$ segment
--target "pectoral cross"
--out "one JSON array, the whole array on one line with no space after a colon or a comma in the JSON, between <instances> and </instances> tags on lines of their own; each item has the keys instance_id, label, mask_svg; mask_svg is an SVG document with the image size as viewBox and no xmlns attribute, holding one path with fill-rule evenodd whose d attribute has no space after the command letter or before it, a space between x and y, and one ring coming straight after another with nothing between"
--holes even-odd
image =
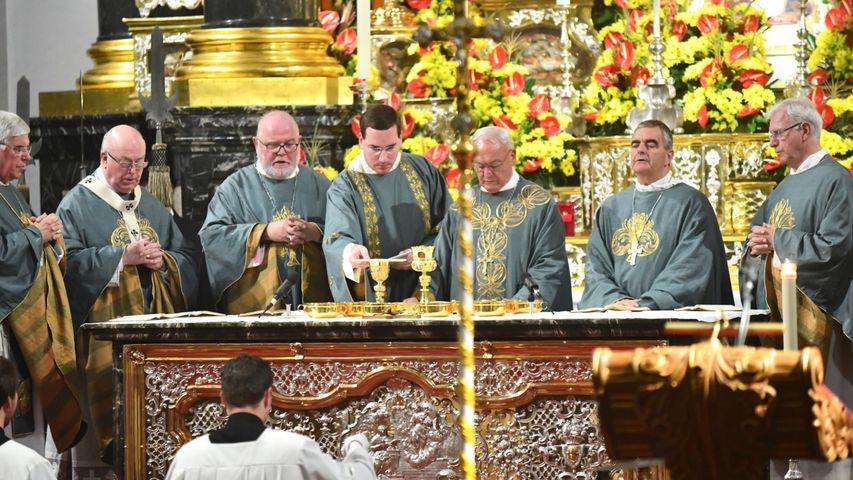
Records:
<instances>
[{"instance_id":1,"label":"pectoral cross","mask_svg":"<svg viewBox=\"0 0 853 480\"><path fill-rule=\"evenodd\" d=\"M642 252L642 250L639 246L638 242L636 240L632 242L631 248L627 251L630 255L628 261L629 265L635 266L636 262L636 256Z\"/></svg>"}]
</instances>

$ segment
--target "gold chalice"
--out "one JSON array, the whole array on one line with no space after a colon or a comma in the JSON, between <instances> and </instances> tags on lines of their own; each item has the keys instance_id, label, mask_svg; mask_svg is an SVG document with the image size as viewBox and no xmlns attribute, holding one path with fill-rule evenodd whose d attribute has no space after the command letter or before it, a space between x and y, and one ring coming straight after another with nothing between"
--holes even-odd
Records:
<instances>
[{"instance_id":1,"label":"gold chalice","mask_svg":"<svg viewBox=\"0 0 853 480\"><path fill-rule=\"evenodd\" d=\"M375 293L377 303L385 303L385 292L386 288L384 284L389 275L389 261L386 259L370 259L369 263L371 275L375 283L374 291Z\"/></svg>"},{"instance_id":2,"label":"gold chalice","mask_svg":"<svg viewBox=\"0 0 853 480\"><path fill-rule=\"evenodd\" d=\"M430 283L430 278L429 273L438 267L433 255L434 246L412 246L412 269L421 273L420 277L421 293L420 303L426 303L430 301L428 287Z\"/></svg>"}]
</instances>

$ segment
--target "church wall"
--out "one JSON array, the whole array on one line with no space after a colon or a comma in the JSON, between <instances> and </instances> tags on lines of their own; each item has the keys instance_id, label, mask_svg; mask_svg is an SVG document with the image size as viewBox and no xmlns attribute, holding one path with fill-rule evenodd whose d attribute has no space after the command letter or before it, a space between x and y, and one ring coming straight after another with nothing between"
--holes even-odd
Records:
<instances>
[{"instance_id":1,"label":"church wall","mask_svg":"<svg viewBox=\"0 0 853 480\"><path fill-rule=\"evenodd\" d=\"M30 111L33 117L38 110L38 92L69 90L73 89L80 72L91 68L92 62L85 52L98 36L97 0L0 0L0 13L0 33L5 35L0 54L0 108L16 109L16 82L24 74L30 81Z\"/></svg>"}]
</instances>

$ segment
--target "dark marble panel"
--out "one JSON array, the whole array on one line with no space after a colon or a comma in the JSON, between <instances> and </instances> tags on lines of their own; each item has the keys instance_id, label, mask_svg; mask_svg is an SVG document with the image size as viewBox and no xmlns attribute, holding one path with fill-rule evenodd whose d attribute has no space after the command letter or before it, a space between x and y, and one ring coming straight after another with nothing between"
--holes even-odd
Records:
<instances>
[{"instance_id":1,"label":"dark marble panel","mask_svg":"<svg viewBox=\"0 0 853 480\"><path fill-rule=\"evenodd\" d=\"M269 27L284 26L318 26L317 16L319 11L318 0L244 0L240 1L226 0L206 0L204 8L205 22L203 28Z\"/></svg>"}]
</instances>

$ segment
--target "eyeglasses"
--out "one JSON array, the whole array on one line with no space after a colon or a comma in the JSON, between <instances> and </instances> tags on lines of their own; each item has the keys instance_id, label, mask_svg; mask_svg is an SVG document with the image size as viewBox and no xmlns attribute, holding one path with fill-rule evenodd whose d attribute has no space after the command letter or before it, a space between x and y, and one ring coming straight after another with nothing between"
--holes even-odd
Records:
<instances>
[{"instance_id":1,"label":"eyeglasses","mask_svg":"<svg viewBox=\"0 0 853 480\"><path fill-rule=\"evenodd\" d=\"M802 125L802 122L800 122L783 129L779 129L769 132L768 135L769 140L771 141L777 138L782 138L789 131Z\"/></svg>"},{"instance_id":2,"label":"eyeglasses","mask_svg":"<svg viewBox=\"0 0 853 480\"><path fill-rule=\"evenodd\" d=\"M277 152L283 149L285 153L293 153L297 150L301 143L297 142L277 143L266 143L258 139L258 142L264 146L268 152Z\"/></svg>"},{"instance_id":3,"label":"eyeglasses","mask_svg":"<svg viewBox=\"0 0 853 480\"><path fill-rule=\"evenodd\" d=\"M512 152L511 149L502 160L488 164L483 164L475 162L473 164L475 170L482 173L487 170L491 171L493 173L503 165Z\"/></svg>"},{"instance_id":4,"label":"eyeglasses","mask_svg":"<svg viewBox=\"0 0 853 480\"><path fill-rule=\"evenodd\" d=\"M368 151L373 154L379 155L383 153L393 153L399 148L399 144L395 144L389 145L383 147L375 145L368 145L367 148Z\"/></svg>"},{"instance_id":5,"label":"eyeglasses","mask_svg":"<svg viewBox=\"0 0 853 480\"><path fill-rule=\"evenodd\" d=\"M114 161L123 170L129 171L133 167L137 169L137 170L141 170L147 167L148 162L143 159L142 160L132 161L124 160L120 161L111 155L109 151L105 151L108 157Z\"/></svg>"},{"instance_id":6,"label":"eyeglasses","mask_svg":"<svg viewBox=\"0 0 853 480\"><path fill-rule=\"evenodd\" d=\"M29 154L30 153L31 153L32 146L30 145L18 145L20 146L16 146L12 147L12 151L16 154L18 155L22 155L25 153ZM8 147L10 146L4 142L0 142L0 146L1 145Z\"/></svg>"}]
</instances>

